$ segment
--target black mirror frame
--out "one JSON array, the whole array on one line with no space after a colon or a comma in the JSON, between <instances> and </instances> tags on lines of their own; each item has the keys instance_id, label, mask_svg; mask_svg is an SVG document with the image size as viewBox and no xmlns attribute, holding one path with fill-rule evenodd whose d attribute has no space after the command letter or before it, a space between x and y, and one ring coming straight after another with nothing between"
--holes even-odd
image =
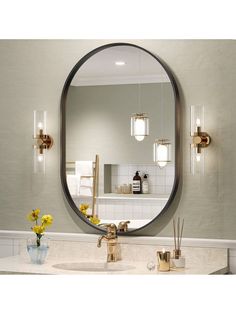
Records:
<instances>
[{"instance_id":1,"label":"black mirror frame","mask_svg":"<svg viewBox=\"0 0 236 314\"><path fill-rule=\"evenodd\" d=\"M139 228L126 231L118 234L123 235L132 235L133 233L141 230L152 224L152 222L157 220L159 216L167 211L174 199L178 189L180 178L180 108L179 93L178 89L177 84L173 75L168 67L165 63L152 53L145 49L139 46L133 44L127 43L120 43L113 43L104 45L97 48L91 51L79 60L77 64L73 68L69 74L65 82L62 92L61 96L60 109L60 141L61 148L60 169L60 174L63 191L70 206L79 217L82 220L87 224L96 229L97 231L104 232L104 229L96 225L91 223L79 210L75 204L69 192L66 180L66 111L66 103L68 90L73 79L75 75L82 65L91 57L97 53L105 49L117 46L126 46L135 47L144 51L156 59L156 61L160 63L165 70L170 80L173 89L175 102L175 175L173 187L169 198L167 202L161 212L153 219L147 224Z\"/></svg>"}]
</instances>

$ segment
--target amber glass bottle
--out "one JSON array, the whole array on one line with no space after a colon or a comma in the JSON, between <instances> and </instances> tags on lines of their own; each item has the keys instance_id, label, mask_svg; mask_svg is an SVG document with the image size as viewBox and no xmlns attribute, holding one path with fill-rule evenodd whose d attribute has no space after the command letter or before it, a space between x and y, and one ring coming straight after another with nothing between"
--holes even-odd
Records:
<instances>
[{"instance_id":1,"label":"amber glass bottle","mask_svg":"<svg viewBox=\"0 0 236 314\"><path fill-rule=\"evenodd\" d=\"M142 190L141 192L141 178L139 174L139 171L136 171L136 173L134 177L133 176L133 181L132 188L133 194L141 194Z\"/></svg>"}]
</instances>

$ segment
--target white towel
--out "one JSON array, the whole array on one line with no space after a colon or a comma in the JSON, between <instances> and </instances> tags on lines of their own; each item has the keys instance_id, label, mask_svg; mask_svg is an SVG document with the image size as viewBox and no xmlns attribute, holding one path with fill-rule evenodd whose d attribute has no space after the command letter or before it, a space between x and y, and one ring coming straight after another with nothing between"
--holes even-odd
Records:
<instances>
[{"instance_id":1,"label":"white towel","mask_svg":"<svg viewBox=\"0 0 236 314\"><path fill-rule=\"evenodd\" d=\"M80 190L80 176L78 175L67 175L67 183L69 191L71 195L71 196L75 196L78 195L78 191Z\"/></svg>"},{"instance_id":2,"label":"white towel","mask_svg":"<svg viewBox=\"0 0 236 314\"><path fill-rule=\"evenodd\" d=\"M85 176L93 176L93 161L76 161L75 164L76 167L75 171L76 175Z\"/></svg>"},{"instance_id":3,"label":"white towel","mask_svg":"<svg viewBox=\"0 0 236 314\"><path fill-rule=\"evenodd\" d=\"M81 188L82 186L85 187L93 187L93 178L85 178L81 177L80 184Z\"/></svg>"},{"instance_id":4,"label":"white towel","mask_svg":"<svg viewBox=\"0 0 236 314\"><path fill-rule=\"evenodd\" d=\"M84 187L80 186L79 193L79 195L84 196L90 196L94 195L92 193L92 188L90 187Z\"/></svg>"}]
</instances>

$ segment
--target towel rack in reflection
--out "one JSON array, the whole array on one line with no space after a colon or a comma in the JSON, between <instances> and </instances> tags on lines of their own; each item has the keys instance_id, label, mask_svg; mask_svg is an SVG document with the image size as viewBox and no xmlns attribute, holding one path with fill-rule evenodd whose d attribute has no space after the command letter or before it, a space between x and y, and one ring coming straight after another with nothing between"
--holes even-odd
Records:
<instances>
[{"instance_id":1,"label":"towel rack in reflection","mask_svg":"<svg viewBox=\"0 0 236 314\"><path fill-rule=\"evenodd\" d=\"M92 216L94 217L98 216L96 214L96 201L98 196L99 178L99 155L97 155L95 156L95 160L93 163L93 175L89 176L82 176L79 178L91 178L93 179L92 194ZM69 165L74 165L75 168L75 161L67 161L66 164ZM82 197L84 196L82 195L81 195Z\"/></svg>"}]
</instances>

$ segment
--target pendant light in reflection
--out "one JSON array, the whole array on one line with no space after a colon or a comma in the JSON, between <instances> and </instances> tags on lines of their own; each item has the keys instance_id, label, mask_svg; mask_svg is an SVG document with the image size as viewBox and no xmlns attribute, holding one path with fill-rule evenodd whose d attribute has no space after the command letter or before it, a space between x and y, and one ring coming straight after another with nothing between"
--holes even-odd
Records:
<instances>
[{"instance_id":1,"label":"pendant light in reflection","mask_svg":"<svg viewBox=\"0 0 236 314\"><path fill-rule=\"evenodd\" d=\"M161 87L160 95L161 99L160 114L161 119L160 122L161 130L161 134L160 138L156 139L153 145L153 159L156 164L161 168L162 168L166 167L169 162L171 162L171 141L162 137L165 133L166 135L164 121L166 121L165 117L166 113L165 111L164 96L165 96L163 83L161 83L160 89Z\"/></svg>"},{"instance_id":2,"label":"pendant light in reflection","mask_svg":"<svg viewBox=\"0 0 236 314\"><path fill-rule=\"evenodd\" d=\"M131 119L131 136L134 136L137 141L142 141L146 138L145 137L149 135L149 118L147 114L142 112L141 90L141 83L139 83L138 86L138 104L140 109L139 113L132 114ZM139 50L138 55L138 72L140 80L141 80L141 55Z\"/></svg>"},{"instance_id":3,"label":"pendant light in reflection","mask_svg":"<svg viewBox=\"0 0 236 314\"><path fill-rule=\"evenodd\" d=\"M164 168L167 164L169 162L171 162L171 144L169 140L167 139L158 139L154 142L153 147L153 159L157 164L160 168Z\"/></svg>"},{"instance_id":4,"label":"pendant light in reflection","mask_svg":"<svg viewBox=\"0 0 236 314\"><path fill-rule=\"evenodd\" d=\"M149 135L149 119L146 113L136 113L131 116L131 136L134 136L137 141L141 141L144 140L145 137Z\"/></svg>"}]
</instances>

